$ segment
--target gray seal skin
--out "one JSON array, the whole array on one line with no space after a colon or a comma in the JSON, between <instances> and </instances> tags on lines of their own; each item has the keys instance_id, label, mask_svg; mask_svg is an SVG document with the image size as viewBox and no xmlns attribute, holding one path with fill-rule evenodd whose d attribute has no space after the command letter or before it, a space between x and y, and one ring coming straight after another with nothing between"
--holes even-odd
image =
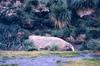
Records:
<instances>
[{"instance_id":1,"label":"gray seal skin","mask_svg":"<svg viewBox=\"0 0 100 66\"><path fill-rule=\"evenodd\" d=\"M47 48L48 50L53 46L55 45L59 47L59 49L57 50L64 51L68 51L66 50L70 49L70 51L75 51L75 50L72 44L71 44L67 42L62 39L56 37L52 37L42 36L31 35L31 37L30 35L28 40L35 45L38 49L39 50Z\"/></svg>"}]
</instances>

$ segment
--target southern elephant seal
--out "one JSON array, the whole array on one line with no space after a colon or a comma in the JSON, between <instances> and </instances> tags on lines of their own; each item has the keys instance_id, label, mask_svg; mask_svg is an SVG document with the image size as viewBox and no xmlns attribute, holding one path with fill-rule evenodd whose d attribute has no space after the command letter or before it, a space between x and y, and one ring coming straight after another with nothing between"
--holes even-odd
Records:
<instances>
[{"instance_id":1,"label":"southern elephant seal","mask_svg":"<svg viewBox=\"0 0 100 66\"><path fill-rule=\"evenodd\" d=\"M54 45L58 46L60 48L58 50L68 51L66 50L70 49L71 51L75 51L74 46L73 48L73 44L72 46L71 44L67 42L62 39L56 37L52 37L42 36L31 35L31 37L30 35L28 40L34 44L38 49L38 50L45 49L45 48L49 49Z\"/></svg>"}]
</instances>

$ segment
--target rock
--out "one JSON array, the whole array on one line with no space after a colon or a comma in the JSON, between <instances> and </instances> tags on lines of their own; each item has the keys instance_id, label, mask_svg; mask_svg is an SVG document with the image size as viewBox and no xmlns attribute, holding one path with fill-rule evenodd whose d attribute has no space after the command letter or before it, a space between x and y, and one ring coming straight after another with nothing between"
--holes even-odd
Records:
<instances>
[{"instance_id":1,"label":"rock","mask_svg":"<svg viewBox=\"0 0 100 66\"><path fill-rule=\"evenodd\" d=\"M56 45L60 48L57 50L65 50L63 51L70 49L72 50L70 51L75 51L73 46L69 43L65 41L62 39L56 37L52 37L42 36L30 35L28 40L34 44L35 44L35 45L38 49L39 50L44 49L48 47L48 49L52 48L53 45Z\"/></svg>"}]
</instances>

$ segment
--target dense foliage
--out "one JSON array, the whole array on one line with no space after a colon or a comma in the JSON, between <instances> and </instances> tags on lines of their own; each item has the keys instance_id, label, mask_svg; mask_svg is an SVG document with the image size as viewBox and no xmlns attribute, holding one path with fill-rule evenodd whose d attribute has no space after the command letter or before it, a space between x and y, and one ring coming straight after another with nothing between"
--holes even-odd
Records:
<instances>
[{"instance_id":1,"label":"dense foliage","mask_svg":"<svg viewBox=\"0 0 100 66\"><path fill-rule=\"evenodd\" d=\"M0 0L0 49L3 50L27 50L25 49L26 47L24 41L27 39L29 35L33 34L47 36L54 36L59 37L65 40L70 42L74 45L82 45L85 43L87 44L87 46L91 46L93 42L86 43L87 42L92 39L100 39L100 11L99 13L100 7L100 1L98 0ZM97 44L98 43L94 43L95 45L93 45L94 46ZM57 47L54 47L54 51L55 49ZM88 45L89 43L91 45ZM91 47L88 48L90 48L91 51ZM93 49L94 51L95 49L95 48ZM99 42L98 44L100 44ZM86 49L85 47L84 49ZM98 50L97 48L96 49Z\"/></svg>"},{"instance_id":2,"label":"dense foliage","mask_svg":"<svg viewBox=\"0 0 100 66\"><path fill-rule=\"evenodd\" d=\"M80 49L81 50L85 50L83 49L88 50L94 50L94 51L98 50L99 52L100 48L100 41L98 40L92 39L88 41L84 44L82 46Z\"/></svg>"}]
</instances>

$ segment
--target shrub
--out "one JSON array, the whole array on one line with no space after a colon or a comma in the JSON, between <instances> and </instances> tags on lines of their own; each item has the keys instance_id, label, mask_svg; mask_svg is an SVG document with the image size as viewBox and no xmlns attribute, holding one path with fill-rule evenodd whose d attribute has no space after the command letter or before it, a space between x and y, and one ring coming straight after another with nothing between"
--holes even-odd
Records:
<instances>
[{"instance_id":1,"label":"shrub","mask_svg":"<svg viewBox=\"0 0 100 66\"><path fill-rule=\"evenodd\" d=\"M85 50L83 49L88 50L100 50L100 40L98 39L92 39L86 42L86 43L82 45L81 49L82 49Z\"/></svg>"},{"instance_id":2,"label":"shrub","mask_svg":"<svg viewBox=\"0 0 100 66\"><path fill-rule=\"evenodd\" d=\"M63 30L52 30L51 33L52 35L58 37L62 37L63 35Z\"/></svg>"},{"instance_id":3,"label":"shrub","mask_svg":"<svg viewBox=\"0 0 100 66\"><path fill-rule=\"evenodd\" d=\"M33 42L28 41L30 40L24 40L24 43L23 41L25 48L25 50L30 51L37 50L37 48L33 43Z\"/></svg>"},{"instance_id":4,"label":"shrub","mask_svg":"<svg viewBox=\"0 0 100 66\"><path fill-rule=\"evenodd\" d=\"M49 50L53 51L57 51L59 49L58 45L54 45L56 44L52 45L51 49Z\"/></svg>"},{"instance_id":5,"label":"shrub","mask_svg":"<svg viewBox=\"0 0 100 66\"><path fill-rule=\"evenodd\" d=\"M52 30L51 33L52 35L58 37L62 38L63 37L67 37L71 35L75 35L76 34L75 31L76 29L74 27L70 27L70 28L65 27L64 29L58 29L60 30L55 29L57 30Z\"/></svg>"}]
</instances>

